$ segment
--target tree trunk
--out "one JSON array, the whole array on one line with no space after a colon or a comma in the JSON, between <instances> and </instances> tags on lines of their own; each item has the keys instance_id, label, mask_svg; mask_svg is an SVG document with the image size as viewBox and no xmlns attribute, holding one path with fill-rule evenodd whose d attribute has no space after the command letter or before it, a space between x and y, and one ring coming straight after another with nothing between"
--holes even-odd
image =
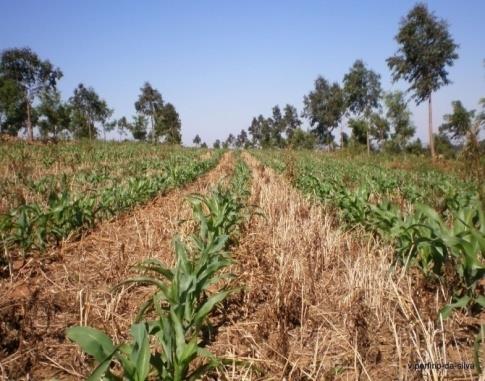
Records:
<instances>
[{"instance_id":1,"label":"tree trunk","mask_svg":"<svg viewBox=\"0 0 485 381\"><path fill-rule=\"evenodd\" d=\"M31 106L29 101L27 98L27 133L28 141L33 141L33 131L31 119Z\"/></svg>"},{"instance_id":2,"label":"tree trunk","mask_svg":"<svg viewBox=\"0 0 485 381\"><path fill-rule=\"evenodd\" d=\"M343 139L343 124L344 123L340 122L340 145L342 150L344 148Z\"/></svg>"},{"instance_id":3,"label":"tree trunk","mask_svg":"<svg viewBox=\"0 0 485 381\"><path fill-rule=\"evenodd\" d=\"M369 129L367 129L366 133L367 149L367 154L370 155L370 144L369 133Z\"/></svg>"},{"instance_id":4,"label":"tree trunk","mask_svg":"<svg viewBox=\"0 0 485 381\"><path fill-rule=\"evenodd\" d=\"M434 140L433 135L432 114L432 100L431 93L428 100L428 123L429 143L432 160L433 159L434 161L435 157Z\"/></svg>"}]
</instances>

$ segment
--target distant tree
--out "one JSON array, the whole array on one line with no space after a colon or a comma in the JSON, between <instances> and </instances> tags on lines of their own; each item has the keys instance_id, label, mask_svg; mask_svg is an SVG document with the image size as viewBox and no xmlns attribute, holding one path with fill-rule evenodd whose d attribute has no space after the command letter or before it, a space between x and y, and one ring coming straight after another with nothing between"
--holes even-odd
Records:
<instances>
[{"instance_id":1,"label":"distant tree","mask_svg":"<svg viewBox=\"0 0 485 381\"><path fill-rule=\"evenodd\" d=\"M222 148L224 149L228 149L229 147L228 143L226 142L228 141L224 141L223 143L222 141Z\"/></svg>"},{"instance_id":2,"label":"distant tree","mask_svg":"<svg viewBox=\"0 0 485 381\"><path fill-rule=\"evenodd\" d=\"M199 135L197 133L193 140L193 143L197 146L199 146L201 142L201 139Z\"/></svg>"},{"instance_id":3,"label":"distant tree","mask_svg":"<svg viewBox=\"0 0 485 381\"><path fill-rule=\"evenodd\" d=\"M452 143L448 137L448 136L441 134L433 134L435 148L437 153L447 158L452 158L456 156L457 149Z\"/></svg>"},{"instance_id":4,"label":"distant tree","mask_svg":"<svg viewBox=\"0 0 485 381\"><path fill-rule=\"evenodd\" d=\"M411 120L411 112L409 111L407 103L402 92L397 91L388 93L384 97L384 101L387 109L386 114L393 131L391 136L393 141L394 151L399 151L403 150L409 141L414 135L415 129Z\"/></svg>"},{"instance_id":5,"label":"distant tree","mask_svg":"<svg viewBox=\"0 0 485 381\"><path fill-rule=\"evenodd\" d=\"M135 108L137 112L147 118L150 122L150 130L147 134L155 141L158 132L159 135L163 129L160 125L163 117L162 109L164 105L162 97L159 91L152 87L149 82L145 82L143 86L140 90L141 92L135 104Z\"/></svg>"},{"instance_id":6,"label":"distant tree","mask_svg":"<svg viewBox=\"0 0 485 381\"><path fill-rule=\"evenodd\" d=\"M42 136L47 137L49 133L56 139L61 132L69 132L71 120L71 109L69 105L63 102L62 103L60 92L55 89L47 91L43 92L40 96L40 103L37 108L37 112L39 119L37 123L39 127Z\"/></svg>"},{"instance_id":7,"label":"distant tree","mask_svg":"<svg viewBox=\"0 0 485 381\"><path fill-rule=\"evenodd\" d=\"M303 131L300 127L293 129L291 137L289 140L289 145L294 149L314 149L316 142L316 138L314 134L310 132Z\"/></svg>"},{"instance_id":8,"label":"distant tree","mask_svg":"<svg viewBox=\"0 0 485 381\"><path fill-rule=\"evenodd\" d=\"M399 31L395 38L400 47L395 55L387 59L388 65L392 72L393 81L404 79L410 83L409 91L412 91L417 104L427 100L428 102L429 121L428 125L430 149L433 159L435 155L432 119L432 93L436 91L442 86L449 84L447 66L452 66L454 61L459 57L456 51L458 47L453 40L448 30L448 26L446 22L437 18L434 14L429 12L426 4L418 3L401 21Z\"/></svg>"},{"instance_id":9,"label":"distant tree","mask_svg":"<svg viewBox=\"0 0 485 381\"><path fill-rule=\"evenodd\" d=\"M356 119L352 118L348 120L348 125L352 132L352 140L356 143L363 145L367 145L368 141L368 137L369 127L368 121L362 118L358 118Z\"/></svg>"},{"instance_id":10,"label":"distant tree","mask_svg":"<svg viewBox=\"0 0 485 381\"><path fill-rule=\"evenodd\" d=\"M269 121L270 129L271 141L270 145L277 147L284 147L284 140L282 135L285 130L285 123L284 119L280 109L278 105L275 105L272 110L272 118L267 121Z\"/></svg>"},{"instance_id":11,"label":"distant tree","mask_svg":"<svg viewBox=\"0 0 485 381\"><path fill-rule=\"evenodd\" d=\"M417 155L420 155L424 153L424 149L421 141L419 138L417 139L406 146L406 152Z\"/></svg>"},{"instance_id":12,"label":"distant tree","mask_svg":"<svg viewBox=\"0 0 485 381\"><path fill-rule=\"evenodd\" d=\"M287 104L284 109L283 121L284 125L284 131L288 140L291 139L292 134L295 129L300 127L302 123L298 116L298 114L297 109L293 106L289 104Z\"/></svg>"},{"instance_id":13,"label":"distant tree","mask_svg":"<svg viewBox=\"0 0 485 381\"><path fill-rule=\"evenodd\" d=\"M370 135L377 141L379 145L382 145L384 141L388 139L388 136L390 129L389 121L378 113L372 113L369 119L370 127Z\"/></svg>"},{"instance_id":14,"label":"distant tree","mask_svg":"<svg viewBox=\"0 0 485 381\"><path fill-rule=\"evenodd\" d=\"M246 147L248 143L248 139L246 131L243 128L236 138L235 146L239 148Z\"/></svg>"},{"instance_id":15,"label":"distant tree","mask_svg":"<svg viewBox=\"0 0 485 381\"><path fill-rule=\"evenodd\" d=\"M157 136L163 136L167 144L171 144L180 145L182 140L181 133L181 123L179 115L174 106L170 103L168 103L163 106L162 111L162 118L160 123L162 127L158 129Z\"/></svg>"},{"instance_id":16,"label":"distant tree","mask_svg":"<svg viewBox=\"0 0 485 381\"><path fill-rule=\"evenodd\" d=\"M216 149L220 149L221 147L221 143L219 139L216 139L214 143L213 144L213 148Z\"/></svg>"},{"instance_id":17,"label":"distant tree","mask_svg":"<svg viewBox=\"0 0 485 381\"><path fill-rule=\"evenodd\" d=\"M309 119L310 125L313 129L312 131L317 137L319 143L325 144L329 144L333 142L334 138L332 134L333 129L338 126L346 109L344 94L338 83L330 84L324 77L319 76L314 83L315 88L308 95L304 97L304 110L303 115Z\"/></svg>"},{"instance_id":18,"label":"distant tree","mask_svg":"<svg viewBox=\"0 0 485 381\"><path fill-rule=\"evenodd\" d=\"M469 134L472 128L473 124L473 119L475 114L475 110L467 111L460 101L453 101L452 106L453 112L450 114L445 114L443 118L445 122L439 127L440 134L446 135L449 139L457 141L462 142L465 137Z\"/></svg>"},{"instance_id":19,"label":"distant tree","mask_svg":"<svg viewBox=\"0 0 485 381\"><path fill-rule=\"evenodd\" d=\"M16 81L6 78L0 76L0 132L15 136L17 135L19 130L23 127L27 118L27 109L25 97L22 89Z\"/></svg>"},{"instance_id":20,"label":"distant tree","mask_svg":"<svg viewBox=\"0 0 485 381\"><path fill-rule=\"evenodd\" d=\"M130 124L128 126L132 134L134 139L141 141L145 141L147 139L148 133L148 120L145 116L141 115L137 115L133 117L133 122Z\"/></svg>"},{"instance_id":21,"label":"distant tree","mask_svg":"<svg viewBox=\"0 0 485 381\"><path fill-rule=\"evenodd\" d=\"M76 137L81 138L89 137L90 140L98 135L96 125L98 123L102 125L106 124L113 112L107 105L106 101L100 98L99 96L92 87L87 88L81 83L74 91L73 95L69 100L71 111L71 127Z\"/></svg>"},{"instance_id":22,"label":"distant tree","mask_svg":"<svg viewBox=\"0 0 485 381\"><path fill-rule=\"evenodd\" d=\"M235 138L233 134L231 133L230 133L226 140L227 145L228 147L232 147L233 146L235 142Z\"/></svg>"},{"instance_id":23,"label":"distant tree","mask_svg":"<svg viewBox=\"0 0 485 381\"><path fill-rule=\"evenodd\" d=\"M14 48L3 51L0 58L0 77L12 80L18 85L24 95L26 111L26 118L25 122L27 129L27 135L29 140L33 140L32 105L37 96L42 92L56 88L57 82L63 75L61 70L53 66L49 60L41 60L38 55L28 48Z\"/></svg>"},{"instance_id":24,"label":"distant tree","mask_svg":"<svg viewBox=\"0 0 485 381\"><path fill-rule=\"evenodd\" d=\"M344 77L344 90L346 101L346 105L351 112L358 117L364 119L366 123L359 126L368 128L365 132L367 148L367 152L370 153L369 119L373 111L379 107L379 102L381 95L380 75L369 69L365 65L362 60L356 60L350 70Z\"/></svg>"},{"instance_id":25,"label":"distant tree","mask_svg":"<svg viewBox=\"0 0 485 381\"><path fill-rule=\"evenodd\" d=\"M207 143L203 142L201 145L201 148L207 149L208 147Z\"/></svg>"},{"instance_id":26,"label":"distant tree","mask_svg":"<svg viewBox=\"0 0 485 381\"><path fill-rule=\"evenodd\" d=\"M481 106L481 110L477 115L475 120L478 125L479 128L484 128L485 126L485 98L481 98L479 102L480 106Z\"/></svg>"}]
</instances>

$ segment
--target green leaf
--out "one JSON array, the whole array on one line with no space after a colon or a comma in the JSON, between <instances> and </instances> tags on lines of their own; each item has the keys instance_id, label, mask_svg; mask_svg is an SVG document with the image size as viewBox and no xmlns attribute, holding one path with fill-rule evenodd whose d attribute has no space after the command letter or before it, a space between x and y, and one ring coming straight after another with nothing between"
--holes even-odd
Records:
<instances>
[{"instance_id":1,"label":"green leaf","mask_svg":"<svg viewBox=\"0 0 485 381\"><path fill-rule=\"evenodd\" d=\"M115 348L110 338L104 333L96 329L89 327L75 326L67 329L66 336L73 341L79 344L85 352L91 355L100 363L110 356L112 356Z\"/></svg>"}]
</instances>

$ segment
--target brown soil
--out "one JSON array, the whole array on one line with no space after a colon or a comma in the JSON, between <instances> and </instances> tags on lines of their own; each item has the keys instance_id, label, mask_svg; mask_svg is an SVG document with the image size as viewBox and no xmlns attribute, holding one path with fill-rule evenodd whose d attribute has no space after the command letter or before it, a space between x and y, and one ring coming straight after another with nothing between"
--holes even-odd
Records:
<instances>
[{"instance_id":1,"label":"brown soil","mask_svg":"<svg viewBox=\"0 0 485 381\"><path fill-rule=\"evenodd\" d=\"M443 301L438 287L427 285L416 272L390 271L392 248L362 231L344 231L339 228L334 216L320 205L309 202L284 179L249 156L245 156L253 171L253 185L250 203L260 208L265 217L254 217L234 251L237 264L231 271L239 275L237 281L244 289L228 300L221 312L215 340L209 349L220 356L242 360L242 364L225 367L222 379L233 380L364 380L478 379L471 371L441 372L431 371L418 372L408 369L408 365L418 362L440 362L444 361L473 363L471 348L481 317L465 319L459 314L445 323L443 327L435 321L436 314Z\"/></svg>"},{"instance_id":2,"label":"brown soil","mask_svg":"<svg viewBox=\"0 0 485 381\"><path fill-rule=\"evenodd\" d=\"M184 200L187 195L196 192L205 192L231 173L234 164L232 154L225 154L216 168L182 189L174 190L123 216L103 223L79 240L65 243L43 255L31 259L16 271L14 279L1 279L2 298L0 302L0 379L11 380L34 380L55 378L60 380L83 379L93 367L75 344L67 342L64 331L67 327L80 324L93 326L104 330L117 339L123 336L147 290L142 288L132 289L128 288L113 294L109 290L120 281L128 277L133 265L146 258L155 257L170 263L172 259L171 242L176 233L186 234L193 228L187 223L180 225L190 214L190 209Z\"/></svg>"}]
</instances>

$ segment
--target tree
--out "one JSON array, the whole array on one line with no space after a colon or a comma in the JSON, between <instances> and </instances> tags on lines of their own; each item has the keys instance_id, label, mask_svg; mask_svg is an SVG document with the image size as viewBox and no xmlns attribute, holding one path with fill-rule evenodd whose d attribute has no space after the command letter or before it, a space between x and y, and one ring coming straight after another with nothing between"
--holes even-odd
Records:
<instances>
[{"instance_id":1,"label":"tree","mask_svg":"<svg viewBox=\"0 0 485 381\"><path fill-rule=\"evenodd\" d=\"M313 133L304 131L299 127L294 129L289 142L290 146L294 149L313 149L315 145L316 141L315 135Z\"/></svg>"},{"instance_id":2,"label":"tree","mask_svg":"<svg viewBox=\"0 0 485 381\"><path fill-rule=\"evenodd\" d=\"M448 26L446 22L437 18L434 14L429 12L425 4L419 3L401 21L399 31L395 38L400 47L395 55L388 58L387 63L392 72L393 82L403 79L410 83L409 91L413 91L413 96L417 104L428 100L428 128L431 156L435 158L432 118L432 93L436 91L441 87L450 83L446 68L453 65L454 60L458 58L456 51L458 47L453 40L448 30Z\"/></svg>"},{"instance_id":3,"label":"tree","mask_svg":"<svg viewBox=\"0 0 485 381\"><path fill-rule=\"evenodd\" d=\"M348 125L352 132L352 140L357 143L365 146L368 142L368 138L369 126L368 121L362 118L358 118L356 119L352 118L348 120Z\"/></svg>"},{"instance_id":4,"label":"tree","mask_svg":"<svg viewBox=\"0 0 485 381\"><path fill-rule=\"evenodd\" d=\"M235 138L233 134L231 133L230 133L226 140L227 145L228 147L232 147L233 146L235 142Z\"/></svg>"},{"instance_id":5,"label":"tree","mask_svg":"<svg viewBox=\"0 0 485 381\"><path fill-rule=\"evenodd\" d=\"M38 55L28 48L15 48L2 51L0 62L0 77L15 81L21 90L24 96L26 111L26 120L27 134L29 141L33 140L32 105L38 95L42 92L55 89L58 81L63 75L61 70L53 66L49 60L41 60Z\"/></svg>"},{"instance_id":6,"label":"tree","mask_svg":"<svg viewBox=\"0 0 485 381\"><path fill-rule=\"evenodd\" d=\"M332 132L339 124L346 108L343 92L338 83L330 84L327 80L320 76L314 82L315 89L304 97L304 110L303 115L309 119L310 124L313 128L312 132L317 136L319 143L328 144L332 143L334 139Z\"/></svg>"},{"instance_id":7,"label":"tree","mask_svg":"<svg viewBox=\"0 0 485 381\"><path fill-rule=\"evenodd\" d=\"M147 139L148 133L148 122L147 118L142 115L137 115L133 117L133 121L132 123L127 125L128 129L130 130L132 134L134 139L141 141L145 141Z\"/></svg>"},{"instance_id":8,"label":"tree","mask_svg":"<svg viewBox=\"0 0 485 381\"><path fill-rule=\"evenodd\" d=\"M193 140L193 143L197 146L199 146L200 142L201 144L201 139L199 135L197 133Z\"/></svg>"},{"instance_id":9,"label":"tree","mask_svg":"<svg viewBox=\"0 0 485 381\"><path fill-rule=\"evenodd\" d=\"M388 134L390 129L389 122L388 120L377 113L373 113L370 117L370 135L376 140L377 140L380 145L388 138Z\"/></svg>"},{"instance_id":10,"label":"tree","mask_svg":"<svg viewBox=\"0 0 485 381\"><path fill-rule=\"evenodd\" d=\"M135 103L135 108L137 112L147 118L150 122L151 129L148 134L154 141L156 138L156 128L160 134L162 128L156 126L161 123L163 115L162 110L164 103L160 92L152 87L149 82L145 82L143 86L140 90L141 92L138 99Z\"/></svg>"},{"instance_id":11,"label":"tree","mask_svg":"<svg viewBox=\"0 0 485 381\"><path fill-rule=\"evenodd\" d=\"M397 91L388 93L384 97L384 102L386 106L386 117L389 119L393 132L391 136L393 141L393 145L396 151L402 151L406 146L411 138L414 136L415 130L411 120L411 112L409 111L407 103L402 92Z\"/></svg>"},{"instance_id":12,"label":"tree","mask_svg":"<svg viewBox=\"0 0 485 381\"><path fill-rule=\"evenodd\" d=\"M13 80L6 78L0 77L0 132L10 134L8 135L16 136L21 127L23 126L27 118L25 97L22 90L18 84L18 83Z\"/></svg>"},{"instance_id":13,"label":"tree","mask_svg":"<svg viewBox=\"0 0 485 381\"><path fill-rule=\"evenodd\" d=\"M270 146L282 147L284 144L284 140L282 135L285 129L285 123L280 109L278 105L273 107L272 112L273 117L269 120L271 140Z\"/></svg>"},{"instance_id":14,"label":"tree","mask_svg":"<svg viewBox=\"0 0 485 381\"><path fill-rule=\"evenodd\" d=\"M219 139L216 139L214 143L213 144L213 148L216 149L220 149L221 147L221 143Z\"/></svg>"},{"instance_id":15,"label":"tree","mask_svg":"<svg viewBox=\"0 0 485 381\"><path fill-rule=\"evenodd\" d=\"M450 114L445 114L443 118L445 122L439 127L439 133L445 135L452 140L461 142L470 132L472 128L473 120L475 114L475 110L467 111L460 101L453 101L452 106L453 112Z\"/></svg>"},{"instance_id":16,"label":"tree","mask_svg":"<svg viewBox=\"0 0 485 381\"><path fill-rule=\"evenodd\" d=\"M47 137L50 132L56 140L60 133L69 131L71 120L70 113L71 115L71 109L69 105L63 102L62 103L60 92L55 89L53 90L43 92L40 96L40 103L36 110L39 116L38 125L42 136Z\"/></svg>"},{"instance_id":17,"label":"tree","mask_svg":"<svg viewBox=\"0 0 485 381\"><path fill-rule=\"evenodd\" d=\"M205 142L204 141L201 145L201 148L207 149L208 147L207 143Z\"/></svg>"},{"instance_id":18,"label":"tree","mask_svg":"<svg viewBox=\"0 0 485 381\"><path fill-rule=\"evenodd\" d=\"M236 142L236 147L240 148L242 147L246 148L248 144L248 137L246 132L243 128L238 136L237 135Z\"/></svg>"},{"instance_id":19,"label":"tree","mask_svg":"<svg viewBox=\"0 0 485 381\"><path fill-rule=\"evenodd\" d=\"M298 114L297 109L293 106L289 104L287 104L284 109L284 111L283 122L285 127L285 131L284 131L288 140L291 139L292 134L295 129L300 127L302 123L298 116Z\"/></svg>"},{"instance_id":20,"label":"tree","mask_svg":"<svg viewBox=\"0 0 485 381\"><path fill-rule=\"evenodd\" d=\"M174 106L170 103L168 103L162 107L162 116L161 123L162 127L157 135L158 136L162 136L165 138L165 142L169 144L175 144L180 145L182 140L181 133L181 123L179 115Z\"/></svg>"},{"instance_id":21,"label":"tree","mask_svg":"<svg viewBox=\"0 0 485 381\"><path fill-rule=\"evenodd\" d=\"M81 83L74 91L74 95L68 100L72 111L71 116L71 123L74 133L77 138L82 138L89 137L90 140L97 135L96 123L105 124L113 112L107 105L106 101L100 98L99 96L92 87L87 88Z\"/></svg>"},{"instance_id":22,"label":"tree","mask_svg":"<svg viewBox=\"0 0 485 381\"><path fill-rule=\"evenodd\" d=\"M365 131L367 148L368 155L370 152L369 119L373 111L379 107L379 102L381 95L380 75L369 69L368 70L362 60L356 60L348 73L344 77L344 90L346 101L346 105L350 111L355 115L366 120L365 127L368 129ZM361 128L365 125L361 123Z\"/></svg>"}]
</instances>

